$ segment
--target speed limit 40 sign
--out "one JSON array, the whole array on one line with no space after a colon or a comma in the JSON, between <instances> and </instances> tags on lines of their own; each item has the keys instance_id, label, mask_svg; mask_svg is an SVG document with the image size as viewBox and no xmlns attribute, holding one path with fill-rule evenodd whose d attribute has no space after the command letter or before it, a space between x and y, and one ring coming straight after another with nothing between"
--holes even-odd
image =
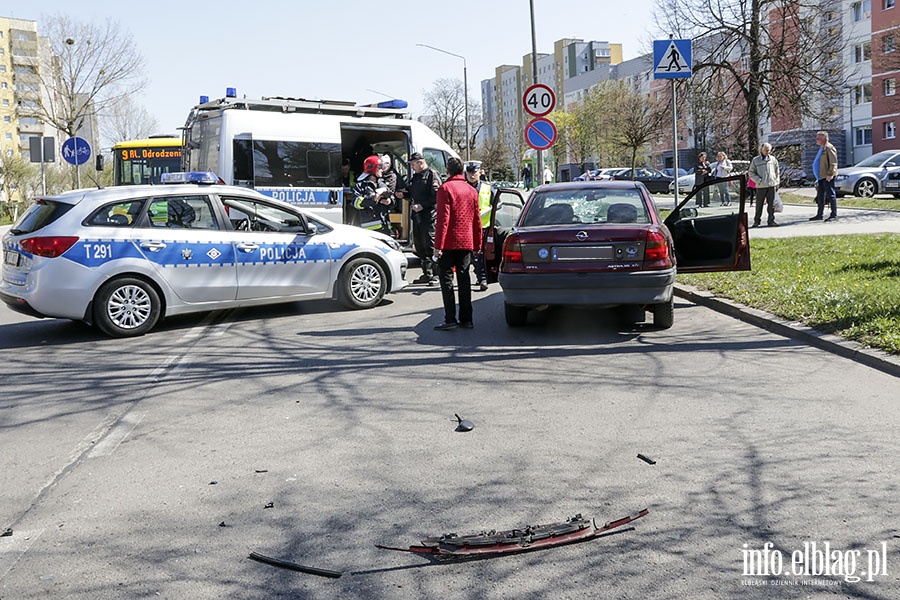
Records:
<instances>
[{"instance_id":1,"label":"speed limit 40 sign","mask_svg":"<svg viewBox=\"0 0 900 600\"><path fill-rule=\"evenodd\" d=\"M552 89L546 85L542 84L536 84L529 87L525 92L523 96L523 105L526 112L535 117L542 117L551 113L555 106L556 100L555 95Z\"/></svg>"}]
</instances>

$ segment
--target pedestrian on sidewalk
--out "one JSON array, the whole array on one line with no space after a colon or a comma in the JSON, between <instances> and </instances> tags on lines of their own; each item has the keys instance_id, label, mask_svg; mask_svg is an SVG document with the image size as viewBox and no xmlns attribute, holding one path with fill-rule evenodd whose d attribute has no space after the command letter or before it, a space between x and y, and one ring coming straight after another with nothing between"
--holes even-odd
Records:
<instances>
[{"instance_id":1,"label":"pedestrian on sidewalk","mask_svg":"<svg viewBox=\"0 0 900 600\"><path fill-rule=\"evenodd\" d=\"M463 163L457 157L450 157L447 162L448 179L437 190L437 213L434 246L434 256L437 263L444 310L444 321L433 329L440 331L449 331L458 327L473 328L473 315L471 282L469 270L473 259L473 252L481 248L482 229L478 201L478 192L463 178ZM454 269L459 293L459 320L457 320L456 305L453 288Z\"/></svg>"},{"instance_id":2,"label":"pedestrian on sidewalk","mask_svg":"<svg viewBox=\"0 0 900 600\"><path fill-rule=\"evenodd\" d=\"M775 221L774 200L776 192L780 182L780 172L778 160L771 153L771 144L765 142L760 147L760 154L752 159L747 175L752 179L757 188L756 197L756 206L754 220L752 226L759 228L764 204L768 207L768 220L767 225L771 227L779 226Z\"/></svg>"},{"instance_id":3,"label":"pedestrian on sidewalk","mask_svg":"<svg viewBox=\"0 0 900 600\"><path fill-rule=\"evenodd\" d=\"M835 148L829 141L829 134L825 131L818 131L816 137L816 143L819 147L817 154L813 162L812 171L816 178L816 196L817 212L809 221L823 220L825 201L830 204L830 216L824 221L829 222L837 219L837 199L834 179L837 174L837 153Z\"/></svg>"}]
</instances>

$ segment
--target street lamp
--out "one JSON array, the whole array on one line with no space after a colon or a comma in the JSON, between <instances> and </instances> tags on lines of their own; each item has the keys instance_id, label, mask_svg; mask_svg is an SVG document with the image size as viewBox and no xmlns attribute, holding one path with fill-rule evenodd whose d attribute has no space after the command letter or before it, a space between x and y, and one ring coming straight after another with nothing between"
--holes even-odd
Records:
<instances>
[{"instance_id":1,"label":"street lamp","mask_svg":"<svg viewBox=\"0 0 900 600\"><path fill-rule=\"evenodd\" d=\"M470 126L469 117L468 96L467 73L467 66L465 57L427 44L415 44L418 46L424 47L462 59L464 67L464 94L465 116L466 138L466 161L470 160Z\"/></svg>"}]
</instances>

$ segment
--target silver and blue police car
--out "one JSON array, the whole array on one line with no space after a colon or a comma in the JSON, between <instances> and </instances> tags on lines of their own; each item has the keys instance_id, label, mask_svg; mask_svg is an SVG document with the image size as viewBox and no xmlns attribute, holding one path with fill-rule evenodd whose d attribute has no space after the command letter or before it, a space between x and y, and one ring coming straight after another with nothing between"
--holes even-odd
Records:
<instances>
[{"instance_id":1,"label":"silver and blue police car","mask_svg":"<svg viewBox=\"0 0 900 600\"><path fill-rule=\"evenodd\" d=\"M385 294L405 287L406 260L398 244L388 236L358 228L322 221L298 208L245 188L219 185L215 174L169 174L165 182L183 185L129 186L73 191L51 197L39 197L3 238L3 262L0 298L13 309L34 316L82 320L115 337L138 336L150 330L164 316L203 311L332 297L353 310L379 305Z\"/></svg>"}]
</instances>

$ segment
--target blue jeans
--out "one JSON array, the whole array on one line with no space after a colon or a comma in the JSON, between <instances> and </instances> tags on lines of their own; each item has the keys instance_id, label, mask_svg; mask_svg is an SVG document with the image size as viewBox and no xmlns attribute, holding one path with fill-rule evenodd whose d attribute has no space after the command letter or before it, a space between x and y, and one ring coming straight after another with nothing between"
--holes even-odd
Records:
<instances>
[{"instance_id":1,"label":"blue jeans","mask_svg":"<svg viewBox=\"0 0 900 600\"><path fill-rule=\"evenodd\" d=\"M833 218L837 216L837 199L834 179L829 180L825 179L818 179L816 183L816 197L817 211L816 216L823 217L825 202L829 202L831 212L829 216Z\"/></svg>"}]
</instances>

